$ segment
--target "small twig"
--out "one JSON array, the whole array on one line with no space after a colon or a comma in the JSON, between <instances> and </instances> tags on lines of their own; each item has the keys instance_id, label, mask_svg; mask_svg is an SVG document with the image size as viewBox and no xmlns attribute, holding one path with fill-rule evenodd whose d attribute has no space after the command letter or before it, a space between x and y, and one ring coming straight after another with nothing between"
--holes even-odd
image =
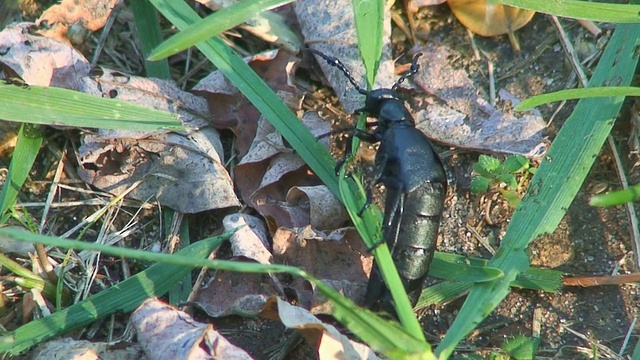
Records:
<instances>
[{"instance_id":1,"label":"small twig","mask_svg":"<svg viewBox=\"0 0 640 360\"><path fill-rule=\"evenodd\" d=\"M474 53L474 60L479 61L481 60L480 52L475 41L474 33L471 30L467 29L467 33L469 37L471 46Z\"/></svg>"},{"instance_id":2,"label":"small twig","mask_svg":"<svg viewBox=\"0 0 640 360\"><path fill-rule=\"evenodd\" d=\"M596 347L600 353L601 352L614 359L624 359L621 357L612 350L605 346L591 339L585 335L574 330L565 325L561 325L562 328L576 336L586 341L591 347Z\"/></svg>"},{"instance_id":3,"label":"small twig","mask_svg":"<svg viewBox=\"0 0 640 360\"><path fill-rule=\"evenodd\" d=\"M46 199L41 220L39 225L38 232L40 234L42 234L45 226L46 221L50 208L50 206L53 201L53 199L58 190L58 186L64 167L64 161L61 159L58 164L49 192ZM65 154L63 153L63 159Z\"/></svg>"},{"instance_id":4,"label":"small twig","mask_svg":"<svg viewBox=\"0 0 640 360\"><path fill-rule=\"evenodd\" d=\"M640 280L640 273L633 273L631 274L625 274L614 276L606 276L584 277L567 277L563 278L563 286L574 286L589 287L611 285L619 285L628 283L639 282Z\"/></svg>"},{"instance_id":5,"label":"small twig","mask_svg":"<svg viewBox=\"0 0 640 360\"><path fill-rule=\"evenodd\" d=\"M551 18L558 32L559 38L562 46L565 51L572 66L579 79L582 86L587 88L588 80L586 74L585 74L574 48L569 39L558 19L556 16L552 16Z\"/></svg>"},{"instance_id":6,"label":"small twig","mask_svg":"<svg viewBox=\"0 0 640 360\"><path fill-rule=\"evenodd\" d=\"M633 202L627 202L626 207L629 220L631 234L632 244L636 258L636 267L640 268L640 244L640 233L637 215ZM627 189L629 186L626 176L623 171L622 163L614 141L611 135L606 138L613 154L617 174L623 189Z\"/></svg>"},{"instance_id":7,"label":"small twig","mask_svg":"<svg viewBox=\"0 0 640 360\"><path fill-rule=\"evenodd\" d=\"M466 227L486 249L493 256L496 252L494 248L490 245L486 238L480 235L477 230L468 224L467 223Z\"/></svg>"},{"instance_id":8,"label":"small twig","mask_svg":"<svg viewBox=\"0 0 640 360\"><path fill-rule=\"evenodd\" d=\"M535 338L540 338L541 336L541 325L543 316L542 315L542 310L540 307L536 307L534 310L532 322L532 336Z\"/></svg>"},{"instance_id":9,"label":"small twig","mask_svg":"<svg viewBox=\"0 0 640 360\"><path fill-rule=\"evenodd\" d=\"M578 19L577 22L593 35L596 37L600 36L602 34L602 30L596 25L592 22L591 21L583 20Z\"/></svg>"},{"instance_id":10,"label":"small twig","mask_svg":"<svg viewBox=\"0 0 640 360\"><path fill-rule=\"evenodd\" d=\"M489 90L490 104L495 107L496 101L496 90L495 81L494 68L493 63L488 55L483 50L483 55L485 56L487 60L487 64L489 80Z\"/></svg>"}]
</instances>

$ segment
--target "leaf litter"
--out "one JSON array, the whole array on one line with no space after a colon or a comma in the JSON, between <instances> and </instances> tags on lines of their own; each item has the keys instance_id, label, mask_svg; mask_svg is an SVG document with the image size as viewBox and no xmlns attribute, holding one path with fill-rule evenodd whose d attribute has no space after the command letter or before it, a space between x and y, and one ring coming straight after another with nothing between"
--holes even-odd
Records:
<instances>
[{"instance_id":1,"label":"leaf litter","mask_svg":"<svg viewBox=\"0 0 640 360\"><path fill-rule=\"evenodd\" d=\"M236 136L235 151L240 162L232 169L235 185L242 202L259 213L266 221L240 214L229 215L227 227L247 224L232 241L232 256L243 261L286 263L304 268L356 302L362 298L372 260L353 229L343 227L347 218L341 205L313 175L270 124L216 71L191 90L199 97L180 90L170 82L152 80L103 68L91 69L84 57L69 46L28 34L24 25L17 30L9 28L0 33L0 49L11 49L0 60L31 85L47 79L48 85L83 91L99 96L112 96L155 108L178 113L193 130L186 134L101 131L85 134L80 152L83 166L78 170L85 182L115 194L137 181L144 180L132 197L142 200L154 198L164 205L185 213L196 213L211 209L239 206L225 163L219 134L210 127L232 130ZM467 73L450 67L446 60L453 50L435 42L412 51L423 52L422 69L415 77L415 84L426 93L415 96L422 105L414 108L419 128L431 138L449 146L502 153L515 153L540 157L546 148L541 136L545 127L540 114L534 111L517 117L508 110L518 101L512 95L501 91L502 109L493 106L479 96ZM315 329L315 325L289 324L294 319L307 316L301 308L293 308L272 295L294 299L315 314L330 314L330 306L305 281L260 275L217 272L194 302L213 318L237 313L247 316L264 315L275 306L295 312L282 311L279 316L287 326ZM304 39L317 49L342 59L357 81L364 78L363 68L358 59L350 2L321 2L299 1L294 6ZM298 59L282 51L273 51L246 58L252 67L290 104L297 105L301 95L291 79ZM320 62L328 81L341 99L348 113L362 106L362 98L336 69ZM388 40L384 46L377 87L392 85L396 78ZM303 121L317 137L329 131L329 124L311 112L303 115ZM198 325L194 342L214 335L202 335L207 327ZM28 57L44 56L37 67L28 67ZM328 26L334 19L342 19L336 26ZM274 237L271 250L267 233ZM176 184L185 184L185 188L171 189ZM330 354L334 351L326 348L319 353ZM330 342L346 345L335 337ZM63 60L46 58L53 55L60 56ZM450 89L452 80L456 86L455 92ZM153 332L141 331L143 337ZM305 335L318 331L302 331ZM316 338L309 343L323 342Z\"/></svg>"}]
</instances>

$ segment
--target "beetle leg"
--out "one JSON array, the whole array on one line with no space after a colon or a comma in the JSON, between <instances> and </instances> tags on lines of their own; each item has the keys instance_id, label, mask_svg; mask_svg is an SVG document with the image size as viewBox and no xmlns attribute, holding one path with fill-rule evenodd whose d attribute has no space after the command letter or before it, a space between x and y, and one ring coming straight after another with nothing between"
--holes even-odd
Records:
<instances>
[{"instance_id":1,"label":"beetle leg","mask_svg":"<svg viewBox=\"0 0 640 360\"><path fill-rule=\"evenodd\" d=\"M371 187L367 187L366 190L366 196L365 203L362 207L358 212L358 216L360 216L361 217L366 209L372 202L373 198L373 194L372 189Z\"/></svg>"}]
</instances>

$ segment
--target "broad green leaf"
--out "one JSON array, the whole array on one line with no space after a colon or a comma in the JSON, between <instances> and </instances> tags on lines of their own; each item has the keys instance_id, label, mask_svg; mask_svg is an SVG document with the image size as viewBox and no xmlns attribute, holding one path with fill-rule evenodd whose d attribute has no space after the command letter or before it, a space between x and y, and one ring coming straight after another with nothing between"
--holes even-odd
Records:
<instances>
[{"instance_id":1,"label":"broad green leaf","mask_svg":"<svg viewBox=\"0 0 640 360\"><path fill-rule=\"evenodd\" d=\"M471 179L470 186L470 190L474 193L478 194L487 192L491 181L483 176L476 176Z\"/></svg>"},{"instance_id":2,"label":"broad green leaf","mask_svg":"<svg viewBox=\"0 0 640 360\"><path fill-rule=\"evenodd\" d=\"M502 165L503 169L503 172L513 174L518 173L525 170L529 168L529 162L524 156L520 155L509 155L504 161Z\"/></svg>"}]
</instances>

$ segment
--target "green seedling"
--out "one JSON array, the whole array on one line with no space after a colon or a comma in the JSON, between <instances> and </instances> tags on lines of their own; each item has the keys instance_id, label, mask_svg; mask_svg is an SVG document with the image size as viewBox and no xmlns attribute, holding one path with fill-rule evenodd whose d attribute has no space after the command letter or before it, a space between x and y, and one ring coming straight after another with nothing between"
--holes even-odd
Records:
<instances>
[{"instance_id":1,"label":"green seedling","mask_svg":"<svg viewBox=\"0 0 640 360\"><path fill-rule=\"evenodd\" d=\"M524 156L518 155L510 155L501 163L498 159L492 156L484 155L480 155L478 162L473 166L474 171L477 175L472 178L470 186L471 191L476 194L489 192L491 188L497 188L508 201L511 206L516 207L520 200L518 190L522 189L524 182L528 179L529 175L535 174L536 168L531 167L530 163ZM521 174L519 181L515 176Z\"/></svg>"}]
</instances>

